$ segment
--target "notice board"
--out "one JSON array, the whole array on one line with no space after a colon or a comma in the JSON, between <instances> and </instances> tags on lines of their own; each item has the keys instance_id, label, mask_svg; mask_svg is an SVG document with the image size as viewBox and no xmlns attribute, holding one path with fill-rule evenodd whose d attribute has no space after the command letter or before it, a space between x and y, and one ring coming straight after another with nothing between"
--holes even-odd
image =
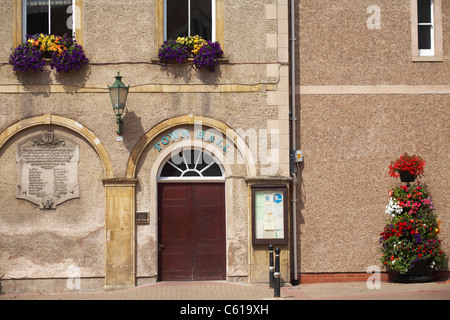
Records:
<instances>
[{"instance_id":1,"label":"notice board","mask_svg":"<svg viewBox=\"0 0 450 320\"><path fill-rule=\"evenodd\" d=\"M279 186L252 186L252 236L253 244L287 244L288 238L287 207L288 209L287 187Z\"/></svg>"}]
</instances>

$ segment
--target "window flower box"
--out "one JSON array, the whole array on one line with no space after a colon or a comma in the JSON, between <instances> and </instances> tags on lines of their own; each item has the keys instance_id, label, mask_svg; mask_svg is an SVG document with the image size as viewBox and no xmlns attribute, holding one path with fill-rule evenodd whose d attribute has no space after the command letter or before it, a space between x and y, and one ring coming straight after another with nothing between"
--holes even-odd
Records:
<instances>
[{"instance_id":1,"label":"window flower box","mask_svg":"<svg viewBox=\"0 0 450 320\"><path fill-rule=\"evenodd\" d=\"M197 35L198 36L180 37L176 40L166 40L159 50L158 55L158 62L164 65L176 63L179 64L192 63L195 69L206 69L214 73L216 65L226 60L222 58L223 52L219 43L217 42L211 42L203 39Z\"/></svg>"},{"instance_id":2,"label":"window flower box","mask_svg":"<svg viewBox=\"0 0 450 320\"><path fill-rule=\"evenodd\" d=\"M85 54L81 45L78 45L74 39L66 35L62 37L53 35L35 34L37 35L27 36L27 41L15 48L14 52L10 55L9 62L13 67L13 71L29 72L27 71L41 72L44 70L44 66L48 64L59 73L66 73L78 70L89 62Z\"/></svg>"}]
</instances>

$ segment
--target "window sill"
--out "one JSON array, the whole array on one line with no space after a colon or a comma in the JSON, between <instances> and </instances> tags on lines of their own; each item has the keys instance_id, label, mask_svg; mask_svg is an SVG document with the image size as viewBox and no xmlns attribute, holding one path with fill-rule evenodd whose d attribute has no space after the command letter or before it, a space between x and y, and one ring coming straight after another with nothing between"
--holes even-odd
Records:
<instances>
[{"instance_id":1,"label":"window sill","mask_svg":"<svg viewBox=\"0 0 450 320\"><path fill-rule=\"evenodd\" d=\"M412 62L443 62L443 57L441 56L413 56L412 58Z\"/></svg>"}]
</instances>

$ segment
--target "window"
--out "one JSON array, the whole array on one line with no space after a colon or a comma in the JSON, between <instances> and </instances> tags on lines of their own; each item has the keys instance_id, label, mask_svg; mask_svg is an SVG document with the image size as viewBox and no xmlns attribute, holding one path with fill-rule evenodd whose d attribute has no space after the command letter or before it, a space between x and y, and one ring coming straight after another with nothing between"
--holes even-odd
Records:
<instances>
[{"instance_id":1,"label":"window","mask_svg":"<svg viewBox=\"0 0 450 320\"><path fill-rule=\"evenodd\" d=\"M224 22L225 0L155 0L155 45L156 53L165 40L178 37L175 35L188 35L190 30L192 36L196 32L201 35L206 33L202 30L206 30L207 35L203 36L208 40L217 41L221 44L222 50L224 50ZM180 16L184 20L178 21L174 17ZM211 8L210 18L205 12L209 12L209 8ZM208 20L211 20L209 28ZM188 24L188 20L193 22ZM171 24L175 22L175 27ZM211 30L209 35L207 33Z\"/></svg>"},{"instance_id":2,"label":"window","mask_svg":"<svg viewBox=\"0 0 450 320\"><path fill-rule=\"evenodd\" d=\"M176 39L181 36L191 36L198 35L207 40L215 41L215 0L165 0L164 8L165 16L165 25L164 36L165 40L170 39Z\"/></svg>"},{"instance_id":3,"label":"window","mask_svg":"<svg viewBox=\"0 0 450 320\"><path fill-rule=\"evenodd\" d=\"M50 33L58 35L69 34L74 35L78 44L83 45L83 21L82 17L83 13L83 0L49 0L22 0L14 0L13 4L14 44L16 47L25 41L27 34L46 33Z\"/></svg>"},{"instance_id":4,"label":"window","mask_svg":"<svg viewBox=\"0 0 450 320\"><path fill-rule=\"evenodd\" d=\"M159 176L159 180L223 180L224 175L222 169L213 156L199 150L191 149L183 149L169 159L162 168L161 172Z\"/></svg>"},{"instance_id":5,"label":"window","mask_svg":"<svg viewBox=\"0 0 450 320\"><path fill-rule=\"evenodd\" d=\"M39 33L48 34L53 34L61 36L65 34L70 34L74 35L76 18L72 16L76 14L76 10L72 10L75 6L75 0L23 0L23 29L24 39L27 34L31 35Z\"/></svg>"},{"instance_id":6,"label":"window","mask_svg":"<svg viewBox=\"0 0 450 320\"><path fill-rule=\"evenodd\" d=\"M441 0L411 0L412 16L412 28L413 50L413 58L416 58L416 61L442 61L442 31L441 4Z\"/></svg>"},{"instance_id":7,"label":"window","mask_svg":"<svg viewBox=\"0 0 450 320\"><path fill-rule=\"evenodd\" d=\"M434 54L434 19L433 0L418 0L418 44L419 56L430 56Z\"/></svg>"}]
</instances>

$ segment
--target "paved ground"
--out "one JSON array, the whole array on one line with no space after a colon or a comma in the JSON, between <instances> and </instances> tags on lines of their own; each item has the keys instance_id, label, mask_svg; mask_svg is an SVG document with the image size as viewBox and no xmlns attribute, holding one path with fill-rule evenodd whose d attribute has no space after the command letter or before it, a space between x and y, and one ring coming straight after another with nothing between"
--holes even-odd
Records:
<instances>
[{"instance_id":1,"label":"paved ground","mask_svg":"<svg viewBox=\"0 0 450 320\"><path fill-rule=\"evenodd\" d=\"M283 287L281 291L281 298L273 299L273 290L266 287L222 282L198 282L188 283L184 282L160 283L122 290L103 292L80 292L52 294L8 294L0 296L0 300L163 300L167 301L178 300L186 301L203 300L229 301L244 300L250 301L275 300L330 300L334 299L345 300L450 300L450 281L419 284L397 284L382 282L379 289L368 289L366 282L314 284L302 284L294 287L288 286Z\"/></svg>"}]
</instances>

